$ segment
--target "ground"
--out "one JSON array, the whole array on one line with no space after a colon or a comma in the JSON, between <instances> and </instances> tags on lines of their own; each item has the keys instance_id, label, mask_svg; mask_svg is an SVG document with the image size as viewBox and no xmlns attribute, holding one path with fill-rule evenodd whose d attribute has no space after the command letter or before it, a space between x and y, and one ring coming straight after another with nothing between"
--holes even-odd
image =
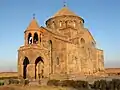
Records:
<instances>
[{"instance_id":1,"label":"ground","mask_svg":"<svg viewBox=\"0 0 120 90\"><path fill-rule=\"evenodd\" d=\"M11 85L7 86L0 86L0 90L75 90L73 89L63 87L59 87L47 86L16 86Z\"/></svg>"}]
</instances>

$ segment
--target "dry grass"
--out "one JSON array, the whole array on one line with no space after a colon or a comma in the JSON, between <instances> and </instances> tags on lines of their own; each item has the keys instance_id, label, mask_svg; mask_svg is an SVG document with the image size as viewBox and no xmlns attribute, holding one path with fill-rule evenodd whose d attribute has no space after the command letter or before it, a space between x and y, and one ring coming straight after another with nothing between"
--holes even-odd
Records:
<instances>
[{"instance_id":1,"label":"dry grass","mask_svg":"<svg viewBox=\"0 0 120 90\"><path fill-rule=\"evenodd\" d=\"M0 78L3 77L17 77L18 75L18 73L16 72L0 72Z\"/></svg>"},{"instance_id":2,"label":"dry grass","mask_svg":"<svg viewBox=\"0 0 120 90\"><path fill-rule=\"evenodd\" d=\"M15 86L11 85L9 86L0 86L0 90L71 90L69 89L64 87L60 87L48 86Z\"/></svg>"}]
</instances>

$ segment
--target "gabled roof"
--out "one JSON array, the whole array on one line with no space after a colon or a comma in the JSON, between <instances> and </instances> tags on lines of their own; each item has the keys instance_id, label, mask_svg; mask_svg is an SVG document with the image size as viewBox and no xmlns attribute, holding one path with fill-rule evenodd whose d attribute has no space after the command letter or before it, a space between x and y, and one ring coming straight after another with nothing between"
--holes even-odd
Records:
<instances>
[{"instance_id":1,"label":"gabled roof","mask_svg":"<svg viewBox=\"0 0 120 90\"><path fill-rule=\"evenodd\" d=\"M27 30L29 30L34 29L39 30L40 27L39 26L36 20L36 19L33 18L28 27L27 26Z\"/></svg>"},{"instance_id":2,"label":"gabled roof","mask_svg":"<svg viewBox=\"0 0 120 90\"><path fill-rule=\"evenodd\" d=\"M78 16L76 14L71 11L66 7L64 7L56 13L53 17L60 16L67 15Z\"/></svg>"}]
</instances>

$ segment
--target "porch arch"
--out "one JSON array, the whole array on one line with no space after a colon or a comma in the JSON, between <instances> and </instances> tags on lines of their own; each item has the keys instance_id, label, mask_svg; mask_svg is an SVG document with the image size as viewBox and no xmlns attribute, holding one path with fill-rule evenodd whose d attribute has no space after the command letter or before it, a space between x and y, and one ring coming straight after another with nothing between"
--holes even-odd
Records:
<instances>
[{"instance_id":1,"label":"porch arch","mask_svg":"<svg viewBox=\"0 0 120 90\"><path fill-rule=\"evenodd\" d=\"M23 78L26 79L27 75L27 67L29 63L29 60L26 56L23 61Z\"/></svg>"},{"instance_id":2,"label":"porch arch","mask_svg":"<svg viewBox=\"0 0 120 90\"><path fill-rule=\"evenodd\" d=\"M40 79L42 77L43 79L44 67L44 63L43 58L39 56L35 61L35 79L39 79L38 78Z\"/></svg>"}]
</instances>

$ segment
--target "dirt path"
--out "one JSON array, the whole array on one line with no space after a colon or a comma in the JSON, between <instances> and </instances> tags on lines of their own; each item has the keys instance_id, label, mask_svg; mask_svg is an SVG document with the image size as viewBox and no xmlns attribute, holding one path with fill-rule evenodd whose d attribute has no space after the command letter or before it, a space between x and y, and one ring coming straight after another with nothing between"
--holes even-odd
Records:
<instances>
[{"instance_id":1,"label":"dirt path","mask_svg":"<svg viewBox=\"0 0 120 90\"><path fill-rule=\"evenodd\" d=\"M61 87L57 87L43 86L15 86L12 85L8 86L0 86L0 90L71 90L66 88Z\"/></svg>"}]
</instances>

